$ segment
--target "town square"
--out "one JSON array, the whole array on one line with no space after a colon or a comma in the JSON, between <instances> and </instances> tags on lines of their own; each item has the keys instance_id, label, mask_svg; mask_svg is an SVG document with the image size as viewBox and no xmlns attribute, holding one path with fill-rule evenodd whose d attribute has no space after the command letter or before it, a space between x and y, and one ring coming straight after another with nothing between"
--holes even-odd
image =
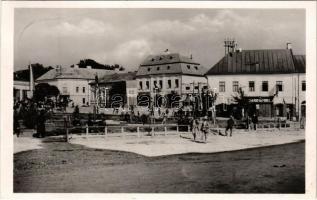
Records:
<instances>
[{"instance_id":1,"label":"town square","mask_svg":"<svg viewBox=\"0 0 317 200\"><path fill-rule=\"evenodd\" d=\"M290 9L168 8L19 8L15 10L13 92L13 124L13 193L198 193L290 194L305 194L306 188L307 113L310 108L306 106L309 85L306 72L306 48L305 9Z\"/></svg>"}]
</instances>

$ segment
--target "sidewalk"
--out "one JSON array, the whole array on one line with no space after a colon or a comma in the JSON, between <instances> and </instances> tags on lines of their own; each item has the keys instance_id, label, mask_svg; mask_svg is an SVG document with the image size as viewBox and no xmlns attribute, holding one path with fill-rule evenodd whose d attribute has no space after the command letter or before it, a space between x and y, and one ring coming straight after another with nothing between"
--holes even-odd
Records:
<instances>
[{"instance_id":1,"label":"sidewalk","mask_svg":"<svg viewBox=\"0 0 317 200\"><path fill-rule=\"evenodd\" d=\"M228 137L210 134L207 143L199 143L192 141L192 134L185 134L181 136L162 136L135 138L107 138L101 137L79 138L74 138L69 141L72 143L82 145L93 148L105 149L123 151L131 152L151 157L154 156L160 156L176 154L191 153L211 153L237 150L283 144L291 143L305 140L305 131L302 130L298 131L283 131L269 132L265 131L261 132L234 132L232 137Z\"/></svg>"},{"instance_id":2,"label":"sidewalk","mask_svg":"<svg viewBox=\"0 0 317 200\"><path fill-rule=\"evenodd\" d=\"M42 140L38 138L28 137L19 137L19 138L15 135L13 136L14 148L14 154L19 152L31 150L35 149L39 149L44 148L41 146Z\"/></svg>"}]
</instances>

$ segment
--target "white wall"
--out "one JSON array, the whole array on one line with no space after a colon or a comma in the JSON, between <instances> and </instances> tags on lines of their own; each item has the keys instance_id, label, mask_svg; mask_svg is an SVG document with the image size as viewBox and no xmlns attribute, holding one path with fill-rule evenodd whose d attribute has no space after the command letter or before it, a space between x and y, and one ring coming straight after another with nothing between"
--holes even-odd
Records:
<instances>
[{"instance_id":1,"label":"white wall","mask_svg":"<svg viewBox=\"0 0 317 200\"><path fill-rule=\"evenodd\" d=\"M181 77L182 81L182 93L193 93L193 88L195 86L199 86L199 90L201 91L201 89L203 86L207 86L207 79L205 77L193 76L186 75L182 75ZM195 90L194 89L195 93L197 93L197 90ZM189 90L188 88L189 86Z\"/></svg>"},{"instance_id":2,"label":"white wall","mask_svg":"<svg viewBox=\"0 0 317 200\"><path fill-rule=\"evenodd\" d=\"M243 87L242 88L247 96L258 96L265 97L274 95L276 91L275 86L276 88L276 81L283 81L283 91L278 93L278 97L284 99L287 104L297 104L297 97L299 91L299 97L300 103L305 100L305 91L302 91L302 81L305 80L306 75L304 74L261 74L257 75L207 75L208 80L208 84L210 88L216 88L219 93L219 103L223 101L228 102L228 99L232 99L232 96L236 94L233 90L233 81L239 81L239 87ZM262 81L268 81L268 92L262 92ZM224 80L225 84L225 92L219 92L219 82ZM249 81L255 81L255 91L249 91ZM298 111L298 107L296 105L296 111ZM300 84L298 88L298 83ZM298 81L299 76L299 83Z\"/></svg>"},{"instance_id":3,"label":"white wall","mask_svg":"<svg viewBox=\"0 0 317 200\"><path fill-rule=\"evenodd\" d=\"M69 95L71 100L73 101L74 105L78 105L79 106L86 105L88 101L89 103L90 97L90 93L89 80L77 79L57 79L53 80L49 80L41 81L41 83L48 83L48 84L56 86L59 90L61 95ZM79 88L78 92L76 91L76 87L80 87ZM85 92L83 92L83 87L85 87ZM85 103L83 103L83 99L85 99ZM64 91L64 88L66 88L66 91Z\"/></svg>"},{"instance_id":4,"label":"white wall","mask_svg":"<svg viewBox=\"0 0 317 200\"><path fill-rule=\"evenodd\" d=\"M157 86L159 86L159 81L162 80L163 82L163 86L160 93L163 95L172 92L170 91L174 91L178 93L180 92L181 83L181 79L179 75L158 75L153 77L139 78L136 79L136 86L138 90L138 92L149 92L153 93L154 83L154 81L157 81ZM177 87L176 89L175 81L177 78L179 83L178 89ZM142 81L143 89L140 89L139 84L140 81ZM171 80L171 86L169 89L168 86L168 80ZM149 89L147 89L146 85L146 81L149 81Z\"/></svg>"}]
</instances>

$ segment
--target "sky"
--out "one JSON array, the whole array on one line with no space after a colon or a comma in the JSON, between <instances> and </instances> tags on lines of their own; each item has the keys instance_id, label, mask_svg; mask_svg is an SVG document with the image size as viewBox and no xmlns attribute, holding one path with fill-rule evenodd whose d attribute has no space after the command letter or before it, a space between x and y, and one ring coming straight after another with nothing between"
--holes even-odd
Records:
<instances>
[{"instance_id":1,"label":"sky","mask_svg":"<svg viewBox=\"0 0 317 200\"><path fill-rule=\"evenodd\" d=\"M98 9L94 8L72 9L68 8L16 8L15 12L14 37L14 70L26 69L28 63L40 63L46 66L53 66L60 65L66 67L78 63L80 59L93 59L102 64L119 64L125 67L127 71L136 71L140 63L149 55L160 54L167 49L172 53L179 53L185 56L192 55L194 60L200 63L208 69L218 62L224 55L223 40L228 37L235 38L240 49L285 49L287 42L291 42L294 54L305 54L305 10L301 9L194 9L170 8L166 9L132 8L128 9L102 8Z\"/></svg>"}]
</instances>

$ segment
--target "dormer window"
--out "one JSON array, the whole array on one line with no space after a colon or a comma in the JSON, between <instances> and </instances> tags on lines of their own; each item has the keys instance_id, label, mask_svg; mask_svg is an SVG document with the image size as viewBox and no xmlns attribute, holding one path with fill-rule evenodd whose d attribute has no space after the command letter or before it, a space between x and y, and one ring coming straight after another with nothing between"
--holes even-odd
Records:
<instances>
[{"instance_id":1,"label":"dormer window","mask_svg":"<svg viewBox=\"0 0 317 200\"><path fill-rule=\"evenodd\" d=\"M157 67L158 72L160 69L160 67Z\"/></svg>"},{"instance_id":2,"label":"dormer window","mask_svg":"<svg viewBox=\"0 0 317 200\"><path fill-rule=\"evenodd\" d=\"M197 70L198 70L198 67L196 66L193 67Z\"/></svg>"},{"instance_id":3,"label":"dormer window","mask_svg":"<svg viewBox=\"0 0 317 200\"><path fill-rule=\"evenodd\" d=\"M167 66L168 71L170 68L170 66Z\"/></svg>"},{"instance_id":4,"label":"dormer window","mask_svg":"<svg viewBox=\"0 0 317 200\"><path fill-rule=\"evenodd\" d=\"M187 68L190 69L190 65L187 65Z\"/></svg>"},{"instance_id":5,"label":"dormer window","mask_svg":"<svg viewBox=\"0 0 317 200\"><path fill-rule=\"evenodd\" d=\"M151 59L152 63L155 59L153 58Z\"/></svg>"}]
</instances>

